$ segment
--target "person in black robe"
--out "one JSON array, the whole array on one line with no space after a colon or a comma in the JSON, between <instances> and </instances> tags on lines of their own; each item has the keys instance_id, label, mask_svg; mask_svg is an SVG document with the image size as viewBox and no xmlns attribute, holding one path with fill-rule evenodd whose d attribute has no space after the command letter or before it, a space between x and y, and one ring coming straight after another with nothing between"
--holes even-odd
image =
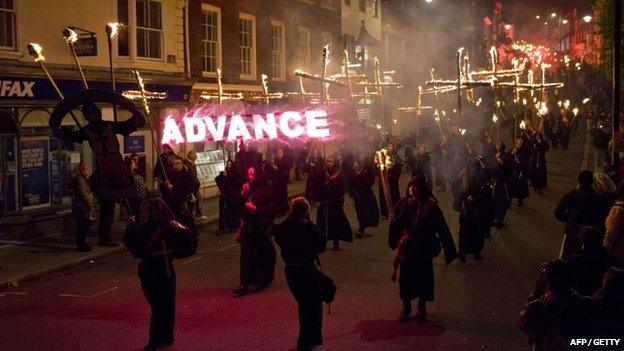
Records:
<instances>
[{"instance_id":1,"label":"person in black robe","mask_svg":"<svg viewBox=\"0 0 624 351\"><path fill-rule=\"evenodd\" d=\"M545 156L550 147L547 141L544 140L542 133L537 132L533 135L531 164L531 182L533 187L536 192L541 193L543 189L547 187L547 164Z\"/></svg>"},{"instance_id":2,"label":"person in black robe","mask_svg":"<svg viewBox=\"0 0 624 351\"><path fill-rule=\"evenodd\" d=\"M226 163L225 170L221 172L215 179L215 181L219 190L219 229L219 233L232 232L239 228L240 224L240 217L238 213L238 187L234 165L232 160L228 160Z\"/></svg>"},{"instance_id":3,"label":"person in black robe","mask_svg":"<svg viewBox=\"0 0 624 351\"><path fill-rule=\"evenodd\" d=\"M116 135L128 136L145 124L145 118L130 100L113 97L119 106L131 112L133 116L125 121L113 122L103 120L101 110L91 101L96 100L96 95L105 94L103 95L114 94L105 91L85 90L78 93L84 95L85 100L82 105L82 112L88 123L77 131L72 131L70 127L60 127L61 119L68 113L75 102L70 95L56 107L50 118L50 127L57 138L77 143L88 142L95 156L96 168L90 179L95 194L99 204L99 218L97 231L100 245L115 247L119 245L112 241L111 235L112 225L114 219L115 203L127 197L136 195L131 176L127 171L120 150L119 142Z\"/></svg>"},{"instance_id":4,"label":"person in black robe","mask_svg":"<svg viewBox=\"0 0 624 351\"><path fill-rule=\"evenodd\" d=\"M242 187L240 194L241 213L242 225L237 236L237 240L241 245L240 268L240 285L233 290L235 296L242 296L250 293L254 293L264 289L270 285L274 278L274 272L276 257L275 249L271 240L267 233L275 219L277 205L274 188L272 184L260 170L252 167L247 171L247 181Z\"/></svg>"},{"instance_id":5,"label":"person in black robe","mask_svg":"<svg viewBox=\"0 0 624 351\"><path fill-rule=\"evenodd\" d=\"M361 238L366 228L371 227L378 227L379 223L379 210L376 197L372 189L375 180L376 168L372 160L366 158L366 155L361 151L357 153L357 161L353 164L355 179L349 191L350 196L353 198L355 209L359 225L356 234L356 238Z\"/></svg>"},{"instance_id":6,"label":"person in black robe","mask_svg":"<svg viewBox=\"0 0 624 351\"><path fill-rule=\"evenodd\" d=\"M156 164L153 171L154 178L158 178L161 183L164 183L169 174L173 173L173 161L178 157L172 147L168 144L162 144L162 151Z\"/></svg>"},{"instance_id":7,"label":"person in black robe","mask_svg":"<svg viewBox=\"0 0 624 351\"><path fill-rule=\"evenodd\" d=\"M285 153L282 148L278 148L275 155L275 158L271 160L265 165L266 171L273 183L277 205L277 215L284 215L288 210L288 185L290 172L293 166L293 165L289 159L285 157Z\"/></svg>"},{"instance_id":8,"label":"person in black robe","mask_svg":"<svg viewBox=\"0 0 624 351\"><path fill-rule=\"evenodd\" d=\"M460 171L458 179L453 183L453 192L455 199L454 208L459 211L459 219L460 223L459 236L459 257L461 261L466 261L466 254L474 254L474 258L477 260L483 259L481 253L484 246L484 239L488 236L492 221L491 211L492 195L488 174L482 159L478 158L474 158L468 161L466 168Z\"/></svg>"},{"instance_id":9,"label":"person in black robe","mask_svg":"<svg viewBox=\"0 0 624 351\"><path fill-rule=\"evenodd\" d=\"M440 141L436 144L433 150L433 159L435 171L435 185L439 188L442 193L446 192L447 188L447 184L449 179L449 170L450 162L449 146L447 138L444 134L440 137Z\"/></svg>"},{"instance_id":10,"label":"person in black robe","mask_svg":"<svg viewBox=\"0 0 624 351\"><path fill-rule=\"evenodd\" d=\"M299 335L297 342L297 350L308 350L323 343L322 332L322 302L313 283L314 279L314 270L318 269L315 263L318 262L318 254L324 252L326 243L325 238L318 227L309 218L309 202L304 198L295 198L292 202L290 213L286 220L273 226L271 232L274 236L276 242L281 249L281 255L285 265L285 275L290 291L298 303Z\"/></svg>"},{"instance_id":11,"label":"person in black robe","mask_svg":"<svg viewBox=\"0 0 624 351\"><path fill-rule=\"evenodd\" d=\"M569 144L570 136L572 129L571 123L567 117L564 116L560 119L559 124L559 130L560 140L562 147L563 150L567 150Z\"/></svg>"},{"instance_id":12,"label":"person in black robe","mask_svg":"<svg viewBox=\"0 0 624 351\"><path fill-rule=\"evenodd\" d=\"M518 200L518 206L522 207L526 198L529 197L528 179L530 174L530 159L531 153L525 144L525 141L521 138L517 138L515 141L515 147L509 152L508 156L510 163L509 192L510 198Z\"/></svg>"},{"instance_id":13,"label":"person in black robe","mask_svg":"<svg viewBox=\"0 0 624 351\"><path fill-rule=\"evenodd\" d=\"M324 159L320 156L318 148L312 148L310 154L310 155L307 159L304 168L304 172L306 176L305 196L307 200L313 203L320 201L320 191L323 185L324 179Z\"/></svg>"},{"instance_id":14,"label":"person in black robe","mask_svg":"<svg viewBox=\"0 0 624 351\"><path fill-rule=\"evenodd\" d=\"M584 170L578 174L578 187L567 193L560 201L555 211L555 218L560 221L566 223L564 233L565 234L560 253L560 258L565 260L572 255L580 253L581 249L581 242L580 235L582 227L589 226L597 228L601 233L605 234L605 221L610 210L609 205L610 201L604 194L596 192L593 186L593 172Z\"/></svg>"},{"instance_id":15,"label":"person in black robe","mask_svg":"<svg viewBox=\"0 0 624 351\"><path fill-rule=\"evenodd\" d=\"M193 213L193 204L190 198L197 189L198 185L196 181L188 170L184 166L184 160L180 157L176 157L173 161L173 171L167 175L168 179L161 186L162 195L163 199L171 209L175 215L177 219L188 227L195 228L195 219Z\"/></svg>"},{"instance_id":16,"label":"person in black robe","mask_svg":"<svg viewBox=\"0 0 624 351\"><path fill-rule=\"evenodd\" d=\"M335 157L328 157L326 164L326 170L324 182L320 192L321 196L321 201L317 211L317 224L328 240L333 241L333 250L339 250L339 241L352 242L353 240L351 227L343 209L344 204L345 184L341 176L340 167L335 161Z\"/></svg>"},{"instance_id":17,"label":"person in black robe","mask_svg":"<svg viewBox=\"0 0 624 351\"><path fill-rule=\"evenodd\" d=\"M190 150L187 152L187 156L184 161L184 165L186 169L190 174L195 183L193 195L195 202L194 210L195 214L195 218L202 219L206 219L202 212L201 206L201 202L202 196L200 191L201 185L200 180L198 176L198 172L196 163L197 159L197 154L194 150Z\"/></svg>"},{"instance_id":18,"label":"person in black robe","mask_svg":"<svg viewBox=\"0 0 624 351\"><path fill-rule=\"evenodd\" d=\"M128 217L128 226L124 235L124 243L133 256L142 260L138 266L141 288L146 299L150 306L151 312L148 343L144 349L148 351L154 350L171 345L174 341L176 278L173 262L173 258L182 258L192 256L197 250L197 232L176 220L174 214L161 198L150 201L148 220L141 223L133 216Z\"/></svg>"},{"instance_id":19,"label":"person in black robe","mask_svg":"<svg viewBox=\"0 0 624 351\"><path fill-rule=\"evenodd\" d=\"M412 310L412 299L418 299L417 310L415 319L421 320L426 318L426 303L434 300L434 281L433 260L443 249L447 266L457 258L457 250L444 216L436 200L427 186L424 177L416 177L409 182L406 192L406 196L397 203L394 210L394 216L391 220L388 241L391 250L401 250L399 273L400 297L403 303L403 308L399 318L402 322L409 320ZM400 241L404 241L399 249Z\"/></svg>"},{"instance_id":20,"label":"person in black robe","mask_svg":"<svg viewBox=\"0 0 624 351\"><path fill-rule=\"evenodd\" d=\"M432 164L432 158L425 145L419 145L417 152L413 159L412 168L412 177L421 176L425 177L427 184L430 189L433 189Z\"/></svg>"},{"instance_id":21,"label":"person in black robe","mask_svg":"<svg viewBox=\"0 0 624 351\"><path fill-rule=\"evenodd\" d=\"M388 142L386 146L386 153L385 157L390 160L386 162L386 173L392 206L397 203L401 198L400 194L399 183L401 172L402 172L403 162L397 153L393 142ZM387 219L389 215L383 188L381 182L379 182L379 205L382 218Z\"/></svg>"},{"instance_id":22,"label":"person in black robe","mask_svg":"<svg viewBox=\"0 0 624 351\"><path fill-rule=\"evenodd\" d=\"M504 220L511 203L511 199L509 196L508 184L509 172L509 160L505 151L505 144L500 140L495 143L495 153L489 163L489 168L493 183L493 219L492 223L494 227L500 229L504 227Z\"/></svg>"}]
</instances>

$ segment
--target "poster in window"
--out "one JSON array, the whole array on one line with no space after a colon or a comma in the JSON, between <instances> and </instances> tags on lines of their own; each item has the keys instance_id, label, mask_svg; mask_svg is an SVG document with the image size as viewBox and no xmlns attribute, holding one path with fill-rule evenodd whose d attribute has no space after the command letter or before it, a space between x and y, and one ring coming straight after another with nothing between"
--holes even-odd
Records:
<instances>
[{"instance_id":1,"label":"poster in window","mask_svg":"<svg viewBox=\"0 0 624 351\"><path fill-rule=\"evenodd\" d=\"M44 206L50 204L50 178L49 155L49 141L47 136L41 137L24 138L21 142L20 148L22 175L22 207L27 208Z\"/></svg>"}]
</instances>

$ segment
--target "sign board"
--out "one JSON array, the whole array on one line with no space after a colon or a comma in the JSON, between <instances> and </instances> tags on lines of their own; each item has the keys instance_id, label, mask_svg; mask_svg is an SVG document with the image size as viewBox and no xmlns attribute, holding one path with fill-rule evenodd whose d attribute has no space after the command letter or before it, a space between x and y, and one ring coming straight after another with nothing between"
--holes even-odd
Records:
<instances>
[{"instance_id":1,"label":"sign board","mask_svg":"<svg viewBox=\"0 0 624 351\"><path fill-rule=\"evenodd\" d=\"M141 153L145 153L145 136L141 135L135 136L129 136L124 138L124 154L138 153L137 154Z\"/></svg>"},{"instance_id":2,"label":"sign board","mask_svg":"<svg viewBox=\"0 0 624 351\"><path fill-rule=\"evenodd\" d=\"M77 56L97 56L97 37L93 36L88 37L79 37L74 44L74 46Z\"/></svg>"},{"instance_id":3,"label":"sign board","mask_svg":"<svg viewBox=\"0 0 624 351\"><path fill-rule=\"evenodd\" d=\"M28 208L50 204L50 178L49 155L49 144L48 137L45 136L41 137L31 137L22 139L20 147L22 178L22 208Z\"/></svg>"}]
</instances>

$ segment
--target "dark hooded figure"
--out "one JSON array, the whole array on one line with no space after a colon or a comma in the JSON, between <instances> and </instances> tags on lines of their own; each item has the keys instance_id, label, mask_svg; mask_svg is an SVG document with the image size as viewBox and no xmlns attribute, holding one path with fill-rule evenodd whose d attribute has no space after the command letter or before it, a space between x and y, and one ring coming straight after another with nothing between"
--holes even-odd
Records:
<instances>
[{"instance_id":1,"label":"dark hooded figure","mask_svg":"<svg viewBox=\"0 0 624 351\"><path fill-rule=\"evenodd\" d=\"M610 267L605 274L601 288L594 296L594 304L597 310L597 315L598 327L602 335L609 336L624 335L624 294L621 293L624 291L624 272L621 268Z\"/></svg>"},{"instance_id":2,"label":"dark hooded figure","mask_svg":"<svg viewBox=\"0 0 624 351\"><path fill-rule=\"evenodd\" d=\"M550 147L547 141L544 140L542 133L537 132L533 135L532 152L530 163L531 169L531 182L534 190L540 193L542 189L547 187L547 164L545 156Z\"/></svg>"},{"instance_id":3,"label":"dark hooded figure","mask_svg":"<svg viewBox=\"0 0 624 351\"><path fill-rule=\"evenodd\" d=\"M492 178L493 196L493 220L492 224L497 228L500 229L504 227L504 220L511 203L511 199L509 196L508 184L509 172L509 160L505 151L505 144L499 140L494 145L494 153L491 160L489 160L489 171Z\"/></svg>"},{"instance_id":4,"label":"dark hooded figure","mask_svg":"<svg viewBox=\"0 0 624 351\"><path fill-rule=\"evenodd\" d=\"M129 99L116 100L119 106L131 112L133 116L127 120L118 122L104 121L100 109L92 102L84 102L82 106L82 112L89 124L74 132L68 127L62 127L58 129L52 125L54 120L62 117L69 112L62 106L67 100L63 100L55 110L50 118L51 128L59 139L71 141L77 143L88 142L95 156L96 168L90 180L99 204L98 236L100 245L105 246L119 246L111 240L112 223L114 218L115 202L127 197L136 196L136 192L131 177L127 171L122 157L120 153L120 147L117 134L127 136L145 124L145 118ZM106 93L91 90L87 93L95 94Z\"/></svg>"},{"instance_id":5,"label":"dark hooded figure","mask_svg":"<svg viewBox=\"0 0 624 351\"><path fill-rule=\"evenodd\" d=\"M488 236L492 221L492 191L489 176L482 158L477 157L469 161L466 168L460 171L458 179L453 183L453 192L455 199L454 208L459 211L459 219L460 223L459 236L459 260L466 261L466 254L474 254L474 258L478 260L482 259L481 253L484 246L484 239Z\"/></svg>"},{"instance_id":6,"label":"dark hooded figure","mask_svg":"<svg viewBox=\"0 0 624 351\"><path fill-rule=\"evenodd\" d=\"M405 197L399 201L395 207L389 230L388 245L393 250L397 250L397 254L400 271L399 275L400 297L403 303L403 309L399 318L403 321L409 320L412 310L411 300L418 299L417 312L414 317L421 320L426 318L426 302L434 300L434 282L433 259L438 256L442 249L444 250L446 265L450 264L457 256L456 248L442 211L429 189L423 177L416 177L408 185Z\"/></svg>"},{"instance_id":7,"label":"dark hooded figure","mask_svg":"<svg viewBox=\"0 0 624 351\"><path fill-rule=\"evenodd\" d=\"M317 224L325 236L333 242L333 250L339 250L339 241L353 242L351 227L343 209L346 186L341 176L340 167L335 161L334 157L328 157L326 164L327 169L323 186L321 190L321 202L317 210Z\"/></svg>"},{"instance_id":8,"label":"dark hooded figure","mask_svg":"<svg viewBox=\"0 0 624 351\"><path fill-rule=\"evenodd\" d=\"M289 175L293 165L290 159L285 156L284 148L278 148L274 158L265 165L266 172L271 179L275 190L275 195L277 203L277 215L284 215L288 210L288 189Z\"/></svg>"},{"instance_id":9,"label":"dark hooded figure","mask_svg":"<svg viewBox=\"0 0 624 351\"><path fill-rule=\"evenodd\" d=\"M241 188L240 197L242 224L236 240L241 243L240 270L240 285L233 291L236 296L241 296L262 290L270 285L274 278L274 271L276 260L276 252L271 240L267 233L275 218L277 205L275 198L275 192L272 184L260 170L252 167L247 170L247 181Z\"/></svg>"},{"instance_id":10,"label":"dark hooded figure","mask_svg":"<svg viewBox=\"0 0 624 351\"><path fill-rule=\"evenodd\" d=\"M322 334L322 301L318 295L313 276L317 268L318 254L325 250L326 240L319 228L309 219L309 202L304 198L297 198L292 200L290 212L286 220L273 226L271 232L274 236L276 242L281 249L281 255L285 265L285 274L288 285L298 305L299 325L300 329L297 344L297 350L308 350L323 343Z\"/></svg>"},{"instance_id":11,"label":"dark hooded figure","mask_svg":"<svg viewBox=\"0 0 624 351\"><path fill-rule=\"evenodd\" d=\"M316 202L320 201L320 193L324 180L324 159L320 156L318 148L313 148L307 158L303 170L306 175L305 198L311 202Z\"/></svg>"},{"instance_id":12,"label":"dark hooded figure","mask_svg":"<svg viewBox=\"0 0 624 351\"><path fill-rule=\"evenodd\" d=\"M397 204L401 197L400 194L399 183L401 172L402 172L403 162L396 151L395 146L393 142L388 142L386 148L386 175L392 204ZM382 217L387 218L389 214L388 211L388 207L383 191L384 191L381 182L379 182L379 204Z\"/></svg>"},{"instance_id":13,"label":"dark hooded figure","mask_svg":"<svg viewBox=\"0 0 624 351\"><path fill-rule=\"evenodd\" d=\"M449 171L451 163L450 156L449 144L446 136L442 135L440 138L440 142L436 144L433 150L433 159L435 170L435 185L440 188L440 190L443 194L447 189L447 185L449 178Z\"/></svg>"},{"instance_id":14,"label":"dark hooded figure","mask_svg":"<svg viewBox=\"0 0 624 351\"><path fill-rule=\"evenodd\" d=\"M172 147L168 144L164 144L162 147L162 151L156 164L153 171L154 177L159 179L161 183L165 182L168 177L173 171L173 163L174 159L178 157Z\"/></svg>"},{"instance_id":15,"label":"dark hooded figure","mask_svg":"<svg viewBox=\"0 0 624 351\"><path fill-rule=\"evenodd\" d=\"M530 174L530 162L531 152L527 147L524 140L521 138L517 138L513 149L508 154L510 163L509 192L510 197L518 199L518 206L523 206L525 198L529 197L529 192L528 181Z\"/></svg>"},{"instance_id":16,"label":"dark hooded figure","mask_svg":"<svg viewBox=\"0 0 624 351\"><path fill-rule=\"evenodd\" d=\"M149 332L149 340L145 350L155 350L173 343L174 339L176 279L174 267L172 262L174 258L182 258L192 256L197 250L197 233L192 229L175 220L174 214L161 199L150 200L148 220L143 223L135 222L133 217L129 217L129 223L124 238L124 243L134 257L142 259L138 267L140 282L143 293L151 308L151 316Z\"/></svg>"},{"instance_id":17,"label":"dark hooded figure","mask_svg":"<svg viewBox=\"0 0 624 351\"><path fill-rule=\"evenodd\" d=\"M189 171L184 166L184 162L182 158L176 156L173 161L173 165L172 172L168 174L168 179L161 186L162 195L163 199L174 213L177 219L188 227L195 228L195 221L194 214L189 202L189 197L199 188L199 184Z\"/></svg>"},{"instance_id":18,"label":"dark hooded figure","mask_svg":"<svg viewBox=\"0 0 624 351\"><path fill-rule=\"evenodd\" d=\"M219 198L219 230L221 233L234 231L240 227L240 221L238 199L239 192L237 180L237 177L232 160L227 160L225 170L221 172L215 179L218 188L220 193Z\"/></svg>"},{"instance_id":19,"label":"dark hooded figure","mask_svg":"<svg viewBox=\"0 0 624 351\"><path fill-rule=\"evenodd\" d=\"M356 161L353 166L355 177L353 184L348 192L353 199L359 225L356 234L356 238L361 238L366 228L371 227L377 227L379 224L379 210L376 198L372 188L375 181L376 171L374 163L371 159L367 159L365 154L361 151L357 153Z\"/></svg>"},{"instance_id":20,"label":"dark hooded figure","mask_svg":"<svg viewBox=\"0 0 624 351\"><path fill-rule=\"evenodd\" d=\"M425 145L420 145L415 156L413 157L412 170L412 177L421 176L425 177L427 184L430 189L433 189L432 164L432 158L431 153L429 153Z\"/></svg>"},{"instance_id":21,"label":"dark hooded figure","mask_svg":"<svg viewBox=\"0 0 624 351\"><path fill-rule=\"evenodd\" d=\"M601 233L605 233L605 221L609 211L609 199L603 194L596 192L593 186L593 172L585 170L579 173L578 178L578 187L567 193L560 201L555 211L555 218L562 222L566 223L564 232L565 234L560 253L560 258L566 259L575 254L580 253L581 249L581 241L580 236L581 228L585 226L596 227Z\"/></svg>"}]
</instances>

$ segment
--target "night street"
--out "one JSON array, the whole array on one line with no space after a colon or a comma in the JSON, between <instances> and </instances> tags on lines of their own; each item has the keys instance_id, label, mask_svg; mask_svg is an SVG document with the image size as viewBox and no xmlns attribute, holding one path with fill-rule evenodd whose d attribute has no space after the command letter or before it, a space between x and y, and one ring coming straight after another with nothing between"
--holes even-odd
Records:
<instances>
[{"instance_id":1,"label":"night street","mask_svg":"<svg viewBox=\"0 0 624 351\"><path fill-rule=\"evenodd\" d=\"M329 250L321 255L324 271L334 278L339 288L329 316L324 319L325 343L321 350L528 350L527 339L516 325L517 316L531 290L538 265L556 257L561 243L563 226L551 215L561 195L575 184L574 176L583 161L585 138L580 132L573 139L571 148L567 151L553 150L549 157L550 185L542 195L532 193L524 208L511 207L505 229L492 231L492 238L486 241L483 261L454 262L446 268L441 257L435 261L436 295L427 323L401 323L396 319L401 307L396 284L390 281L392 252L387 248L387 220L363 238L337 252ZM147 338L149 309L141 294L136 271L137 260L123 254L4 291L0 295L0 344L3 350L41 349L42 345L54 350L139 350ZM237 284L239 251L232 234L216 237L212 226L201 230L200 247L196 256L175 263L178 282L177 301L176 342L171 350L293 350L297 332L296 305L285 284L282 262L278 259L275 283L261 293L240 298L231 298L231 288ZM450 194L438 194L452 232L457 233L457 213L450 209ZM350 221L355 224L352 206L347 205Z\"/></svg>"}]
</instances>

